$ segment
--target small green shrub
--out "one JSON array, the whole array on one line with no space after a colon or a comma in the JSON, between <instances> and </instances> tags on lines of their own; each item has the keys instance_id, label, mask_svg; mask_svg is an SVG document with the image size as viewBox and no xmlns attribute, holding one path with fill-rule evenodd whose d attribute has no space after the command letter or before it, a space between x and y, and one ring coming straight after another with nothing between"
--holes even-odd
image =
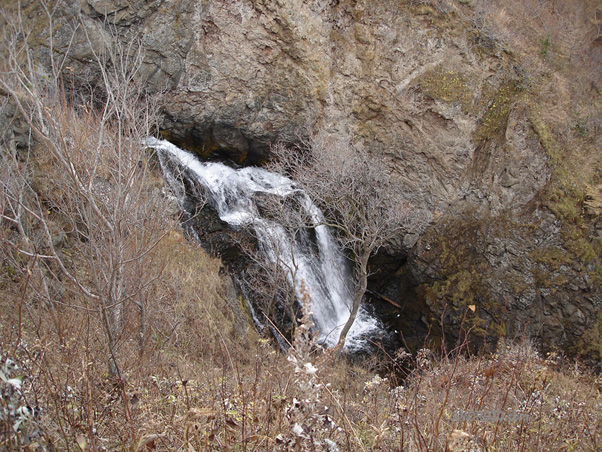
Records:
<instances>
[{"instance_id":1,"label":"small green shrub","mask_svg":"<svg viewBox=\"0 0 602 452\"><path fill-rule=\"evenodd\" d=\"M541 55L543 59L548 59L552 45L551 39L549 35L542 39L541 42L541 48L540 55Z\"/></svg>"}]
</instances>

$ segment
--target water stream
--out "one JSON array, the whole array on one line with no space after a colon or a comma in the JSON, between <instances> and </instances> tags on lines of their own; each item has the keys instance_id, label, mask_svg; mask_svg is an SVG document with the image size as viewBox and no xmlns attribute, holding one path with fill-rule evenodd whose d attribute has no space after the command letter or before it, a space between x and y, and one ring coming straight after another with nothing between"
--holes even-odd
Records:
<instances>
[{"instance_id":1,"label":"water stream","mask_svg":"<svg viewBox=\"0 0 602 452\"><path fill-rule=\"evenodd\" d=\"M209 203L216 209L220 218L234 228L251 228L257 238L263 257L271 262L277 262L288 275L289 284L295 288L298 300L302 300L301 287L302 280L311 301L312 318L319 335L319 341L327 346L333 346L338 342L340 331L350 316L351 302L350 288L351 280L350 265L326 226L320 224L324 222L320 210L292 180L261 168L251 167L236 169L214 162L201 162L191 154L166 141L150 138L147 144L158 151L166 180L177 197L182 199L186 192L173 171L177 168L188 169L182 175L194 180L188 181L203 187ZM370 334L380 330L380 323L362 307L346 339L345 348L351 350L364 348L366 339ZM276 221L274 215L264 216L260 202L267 199L275 199L285 205L294 204L298 210L293 212L280 213L283 220L287 221L297 215L318 226L293 230ZM165 165L165 159L169 159L173 165Z\"/></svg>"}]
</instances>

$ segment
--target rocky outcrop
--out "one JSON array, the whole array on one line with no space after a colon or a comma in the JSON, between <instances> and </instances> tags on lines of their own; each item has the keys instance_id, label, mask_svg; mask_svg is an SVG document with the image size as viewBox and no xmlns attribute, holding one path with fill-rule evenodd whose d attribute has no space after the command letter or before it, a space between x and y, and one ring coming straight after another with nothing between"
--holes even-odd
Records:
<instances>
[{"instance_id":1,"label":"rocky outcrop","mask_svg":"<svg viewBox=\"0 0 602 452\"><path fill-rule=\"evenodd\" d=\"M559 342L566 348L575 347L594 329L601 302L599 233L585 237L545 200L554 169L549 147L530 105L523 101L523 80L509 55L465 29L458 10L444 11L416 2L236 0L193 2L178 0L132 1L110 0L66 1L56 46L66 51L71 29L76 31L70 51L76 73L92 80L85 63L90 56L84 38L99 48L113 46L115 39L138 39L145 53L141 71L153 91L167 90L163 127L164 136L207 157L216 156L242 163L260 163L268 157L270 142L283 141L292 143L317 130L350 141L388 163L400 189L410 194L415 207L432 212L433 224L423 236L407 235L381 254L381 275L372 284L384 296L425 309L421 315L411 315L412 323L438 324L443 315L444 325L457 334L468 307L476 307L466 315L473 332L490 341L502 336L514 337L526 334L548 345ZM78 12L84 15L76 28Z\"/></svg>"}]
</instances>

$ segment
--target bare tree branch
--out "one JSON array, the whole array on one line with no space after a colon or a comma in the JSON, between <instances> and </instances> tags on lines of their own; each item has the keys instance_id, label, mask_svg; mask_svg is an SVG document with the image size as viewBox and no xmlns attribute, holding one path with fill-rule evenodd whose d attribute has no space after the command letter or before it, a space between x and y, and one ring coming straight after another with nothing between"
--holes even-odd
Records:
<instances>
[{"instance_id":1,"label":"bare tree branch","mask_svg":"<svg viewBox=\"0 0 602 452\"><path fill-rule=\"evenodd\" d=\"M299 184L323 211L326 218L325 225L333 229L336 237L354 263L354 289L351 302L351 316L342 330L337 347L342 348L351 327L356 318L360 304L367 288L368 260L377 250L391 239L404 233L413 232L427 225L428 217L414 209L406 196L396 188L388 170L382 162L348 142L338 142L323 135L316 135L297 148L287 147L281 144L272 148L274 158L270 169L289 176Z\"/></svg>"},{"instance_id":2,"label":"bare tree branch","mask_svg":"<svg viewBox=\"0 0 602 452\"><path fill-rule=\"evenodd\" d=\"M15 229L22 241L17 248L22 255L33 257L33 269L42 288L42 295L51 310L63 304L51 293L51 283L70 284L85 300L82 304L96 312L106 338L110 374L121 378L120 342L131 309L139 311L141 339L146 333L146 293L160 274L161 266L152 265L152 251L173 226L173 222L165 217L165 199L152 188L150 181L150 156L142 144L155 125L158 113L158 100L147 95L137 72L142 60L141 46L135 39L126 46L115 44L109 53L98 53L87 39L100 74L101 101L93 105L75 89L68 90L65 83L71 77L66 64L68 56L54 48L53 9L44 0L42 6L48 22L48 50L50 65L45 74L33 64L19 8L13 21L2 11L4 21L10 25L2 36L0 63L0 88L10 99L20 117L32 131L34 147L26 150L2 149L0 167L3 176L0 185L1 223ZM33 176L36 172L45 174L43 185ZM64 238L57 240L57 227ZM72 35L67 50L73 42Z\"/></svg>"}]
</instances>

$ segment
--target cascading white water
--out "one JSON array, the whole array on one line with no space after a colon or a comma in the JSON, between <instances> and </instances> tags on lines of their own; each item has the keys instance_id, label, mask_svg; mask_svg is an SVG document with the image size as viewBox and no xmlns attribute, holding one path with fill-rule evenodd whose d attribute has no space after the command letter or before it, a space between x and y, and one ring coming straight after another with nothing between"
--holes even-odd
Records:
<instances>
[{"instance_id":1,"label":"cascading white water","mask_svg":"<svg viewBox=\"0 0 602 452\"><path fill-rule=\"evenodd\" d=\"M234 169L220 163L200 162L191 154L166 141L149 138L146 144L160 152L165 157L188 169L187 175L203 186L208 194L208 201L216 210L220 218L235 228L252 226L267 260L280 263L283 269L289 272L289 281L296 288L298 300L302 300L300 290L302 280L310 297L314 323L319 333L319 341L327 346L336 346L342 328L350 316L351 302L348 285L351 280L349 265L324 223L321 212L303 191L296 187L292 180L260 168L251 167ZM256 202L258 195L272 195L282 198L294 196L303 216L310 218L313 224L317 224L313 240L306 234L292 234L284 227L273 220L262 217ZM379 322L361 307L346 340L345 347L349 350L361 349L365 344L365 338L372 332L380 330ZM178 197L184 196L183 190L167 167L163 165L166 179Z\"/></svg>"}]
</instances>

